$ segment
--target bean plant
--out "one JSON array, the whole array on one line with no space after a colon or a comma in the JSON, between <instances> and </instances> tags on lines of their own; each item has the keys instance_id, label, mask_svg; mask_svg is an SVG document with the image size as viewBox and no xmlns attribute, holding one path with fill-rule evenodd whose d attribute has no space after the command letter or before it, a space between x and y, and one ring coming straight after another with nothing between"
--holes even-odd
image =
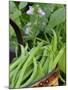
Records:
<instances>
[{"instance_id":1,"label":"bean plant","mask_svg":"<svg viewBox=\"0 0 68 90\"><path fill-rule=\"evenodd\" d=\"M45 77L51 72L58 67L60 73L59 78L59 82L63 82L58 85L65 85L66 81L66 6L63 4L54 4L42 3L22 2L10 1L9 4L9 18L10 18L16 23L20 30L23 37L24 44L23 45L18 43L17 40L16 35L13 30L15 29L10 25L9 30L10 48L14 50L16 55L12 60L12 61L9 65L9 74L10 72L9 78L9 82L10 88L20 88L27 87L30 85L34 82L41 79L41 78L45 76ZM21 53L18 57L17 53L20 51L16 50L20 47L21 51Z\"/></svg>"}]
</instances>

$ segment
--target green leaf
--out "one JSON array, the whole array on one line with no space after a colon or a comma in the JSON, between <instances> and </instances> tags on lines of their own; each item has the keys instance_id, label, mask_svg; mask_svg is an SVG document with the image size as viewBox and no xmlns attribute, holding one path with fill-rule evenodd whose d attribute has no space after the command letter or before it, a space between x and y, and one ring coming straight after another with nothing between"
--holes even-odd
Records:
<instances>
[{"instance_id":1,"label":"green leaf","mask_svg":"<svg viewBox=\"0 0 68 90\"><path fill-rule=\"evenodd\" d=\"M9 36L10 44L10 48L15 50L18 44L17 42L16 35L14 31L14 30L10 24L9 29Z\"/></svg>"},{"instance_id":2,"label":"green leaf","mask_svg":"<svg viewBox=\"0 0 68 90\"><path fill-rule=\"evenodd\" d=\"M17 8L16 7L14 2L10 1L9 4L9 14L14 13L12 12L16 11Z\"/></svg>"},{"instance_id":3,"label":"green leaf","mask_svg":"<svg viewBox=\"0 0 68 90\"><path fill-rule=\"evenodd\" d=\"M23 26L24 26L29 22L30 18L30 16L25 13L23 13L20 17L20 21L22 25Z\"/></svg>"},{"instance_id":4,"label":"green leaf","mask_svg":"<svg viewBox=\"0 0 68 90\"><path fill-rule=\"evenodd\" d=\"M45 11L47 19L51 14L52 11L53 13L55 6L55 4L44 4L46 3L42 4L41 2L40 7Z\"/></svg>"},{"instance_id":5,"label":"green leaf","mask_svg":"<svg viewBox=\"0 0 68 90\"><path fill-rule=\"evenodd\" d=\"M27 2L20 2L19 6L19 10L20 9L24 8L27 4Z\"/></svg>"},{"instance_id":6,"label":"green leaf","mask_svg":"<svg viewBox=\"0 0 68 90\"><path fill-rule=\"evenodd\" d=\"M9 9L9 16L19 27L20 29L21 27L21 20L20 22L21 11L17 8L15 3L14 2L10 2Z\"/></svg>"},{"instance_id":7,"label":"green leaf","mask_svg":"<svg viewBox=\"0 0 68 90\"><path fill-rule=\"evenodd\" d=\"M65 21L65 8L61 8L55 11L55 12L51 14L49 22L47 26L47 27L52 28L53 28L58 25Z\"/></svg>"}]
</instances>

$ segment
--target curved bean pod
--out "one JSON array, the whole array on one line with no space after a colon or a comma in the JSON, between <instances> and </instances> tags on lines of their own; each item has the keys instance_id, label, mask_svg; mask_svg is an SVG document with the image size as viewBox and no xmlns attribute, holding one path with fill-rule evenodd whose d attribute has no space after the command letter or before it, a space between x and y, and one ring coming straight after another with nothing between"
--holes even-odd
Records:
<instances>
[{"instance_id":1,"label":"curved bean pod","mask_svg":"<svg viewBox=\"0 0 68 90\"><path fill-rule=\"evenodd\" d=\"M16 84L16 87L14 88L19 88L22 82L22 78L28 65L35 55L39 52L41 47L43 44L43 42L41 42L32 52L31 54L25 63L21 71L20 76Z\"/></svg>"},{"instance_id":2,"label":"curved bean pod","mask_svg":"<svg viewBox=\"0 0 68 90\"><path fill-rule=\"evenodd\" d=\"M28 57L28 53L26 56L23 56L22 60L16 69L16 70L12 79L12 87L16 86L15 85L16 76L21 67L27 58Z\"/></svg>"},{"instance_id":3,"label":"curved bean pod","mask_svg":"<svg viewBox=\"0 0 68 90\"><path fill-rule=\"evenodd\" d=\"M34 64L34 68L33 72L31 76L21 87L25 87L31 83L34 79L36 75L37 71L37 67L36 58L33 59Z\"/></svg>"}]
</instances>

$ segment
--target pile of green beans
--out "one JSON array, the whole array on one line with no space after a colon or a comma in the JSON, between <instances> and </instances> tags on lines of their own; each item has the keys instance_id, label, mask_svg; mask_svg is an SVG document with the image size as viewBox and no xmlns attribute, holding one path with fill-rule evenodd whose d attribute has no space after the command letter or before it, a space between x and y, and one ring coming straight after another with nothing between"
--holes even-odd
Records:
<instances>
[{"instance_id":1,"label":"pile of green beans","mask_svg":"<svg viewBox=\"0 0 68 90\"><path fill-rule=\"evenodd\" d=\"M33 83L34 81L38 80L49 73L49 72L53 72L51 71L57 67L55 66L59 63L58 62L62 56L64 51L64 47L65 49L64 45L59 51L57 48L57 37L55 33L56 32L52 32L54 33L54 36L50 44L46 45L45 42L41 42L36 46L34 46L29 52L28 49L28 45L25 46L27 47L23 47L21 44L21 54L18 58L14 59L12 63L11 63L9 68L10 74L9 79L10 77L10 88L19 88L26 87ZM56 52L57 50L57 54Z\"/></svg>"}]
</instances>

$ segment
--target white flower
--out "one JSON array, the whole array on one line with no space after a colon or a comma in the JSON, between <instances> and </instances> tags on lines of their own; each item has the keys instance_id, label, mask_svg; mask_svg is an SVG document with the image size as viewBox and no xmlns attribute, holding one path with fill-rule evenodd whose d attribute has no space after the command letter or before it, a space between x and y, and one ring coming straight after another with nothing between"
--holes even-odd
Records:
<instances>
[{"instance_id":1,"label":"white flower","mask_svg":"<svg viewBox=\"0 0 68 90\"><path fill-rule=\"evenodd\" d=\"M31 6L29 6L29 9L26 13L29 15L33 14L34 8Z\"/></svg>"},{"instance_id":2,"label":"white flower","mask_svg":"<svg viewBox=\"0 0 68 90\"><path fill-rule=\"evenodd\" d=\"M44 16L45 14L45 12L40 8L39 7L38 12L40 15L40 16Z\"/></svg>"}]
</instances>

